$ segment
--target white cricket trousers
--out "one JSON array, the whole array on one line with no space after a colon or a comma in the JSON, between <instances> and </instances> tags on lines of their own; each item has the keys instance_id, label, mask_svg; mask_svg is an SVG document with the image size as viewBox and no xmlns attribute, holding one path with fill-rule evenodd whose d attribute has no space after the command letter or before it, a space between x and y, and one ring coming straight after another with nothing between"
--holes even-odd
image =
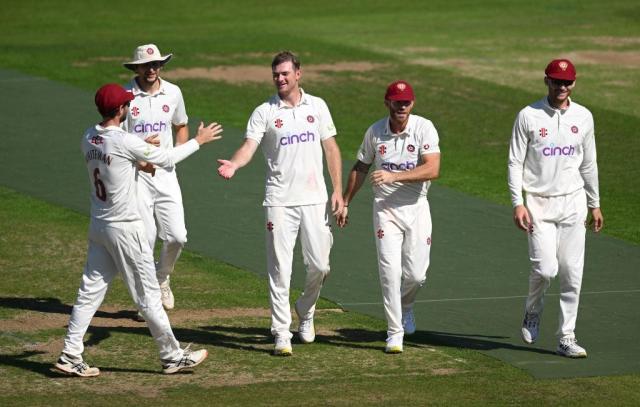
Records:
<instances>
[{"instance_id":1,"label":"white cricket trousers","mask_svg":"<svg viewBox=\"0 0 640 407\"><path fill-rule=\"evenodd\" d=\"M138 190L140 201L140 213L145 227L147 239L153 253L157 235L163 242L156 268L157 279L159 283L165 282L173 270L183 248L187 241L187 237L181 191L175 171L168 172L162 169L158 168L154 177L144 173L140 173L140 180Z\"/></svg>"},{"instance_id":2,"label":"white cricket trousers","mask_svg":"<svg viewBox=\"0 0 640 407\"><path fill-rule=\"evenodd\" d=\"M578 310L584 262L587 207L585 190L581 189L573 193L561 196L545 197L528 194L526 198L526 205L532 220L533 230L528 234L529 254L532 267L529 279L529 292L525 307L527 312L542 314L544 305L544 295L552 279L558 274L560 282L560 306L559 325L556 335L560 338L576 337L574 333Z\"/></svg>"},{"instance_id":3,"label":"white cricket trousers","mask_svg":"<svg viewBox=\"0 0 640 407\"><path fill-rule=\"evenodd\" d=\"M293 252L299 230L303 257L306 270L306 279L303 293L296 302L296 307L302 318L309 318L313 316L323 283L330 271L329 257L333 239L330 227L328 209L326 204L282 207L265 207L266 223L266 240L267 268L269 279L270 300L272 317L271 332L276 337L291 338L290 326L292 321L289 298L290 283L292 271Z\"/></svg>"},{"instance_id":4,"label":"white cricket trousers","mask_svg":"<svg viewBox=\"0 0 640 407\"><path fill-rule=\"evenodd\" d=\"M124 282L134 302L143 316L159 349L160 359L164 361L176 360L182 357L183 353L172 331L168 317L162 306L160 288L155 276L155 269L152 254L145 237L145 231L142 222L104 222L92 219L89 229L88 255L79 290L77 299L72 311L67 334L65 338L63 352L75 358L81 358L84 350L83 338L95 313L101 304L108 289L109 284L117 273L121 273Z\"/></svg>"},{"instance_id":5,"label":"white cricket trousers","mask_svg":"<svg viewBox=\"0 0 640 407\"><path fill-rule=\"evenodd\" d=\"M418 292L426 280L426 275L430 259L432 224L429 204L426 199L419 199L416 203L407 205L397 206L382 199L374 199L373 208L373 222L378 258L379 275L382 291L385 314L388 324L388 337L404 336L404 332L402 324L402 311L412 309Z\"/></svg>"}]
</instances>

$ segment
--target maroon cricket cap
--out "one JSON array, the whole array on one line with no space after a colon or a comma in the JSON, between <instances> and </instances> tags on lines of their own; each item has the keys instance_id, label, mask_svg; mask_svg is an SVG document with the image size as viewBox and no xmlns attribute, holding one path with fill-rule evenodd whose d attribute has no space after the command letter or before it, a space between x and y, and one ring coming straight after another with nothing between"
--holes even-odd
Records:
<instances>
[{"instance_id":1,"label":"maroon cricket cap","mask_svg":"<svg viewBox=\"0 0 640 407\"><path fill-rule=\"evenodd\" d=\"M415 99L414 93L412 87L405 81L400 80L392 83L388 86L386 92L385 96L385 100L396 101L414 101Z\"/></svg>"},{"instance_id":2,"label":"maroon cricket cap","mask_svg":"<svg viewBox=\"0 0 640 407\"><path fill-rule=\"evenodd\" d=\"M574 81L576 78L576 70L573 64L569 60L565 59L555 59L550 62L545 69L545 73L547 77L554 79Z\"/></svg>"},{"instance_id":3,"label":"maroon cricket cap","mask_svg":"<svg viewBox=\"0 0 640 407\"><path fill-rule=\"evenodd\" d=\"M95 102L99 112L104 116L130 101L134 99L133 93L126 91L121 85L111 83L105 85L98 89L95 96Z\"/></svg>"}]
</instances>

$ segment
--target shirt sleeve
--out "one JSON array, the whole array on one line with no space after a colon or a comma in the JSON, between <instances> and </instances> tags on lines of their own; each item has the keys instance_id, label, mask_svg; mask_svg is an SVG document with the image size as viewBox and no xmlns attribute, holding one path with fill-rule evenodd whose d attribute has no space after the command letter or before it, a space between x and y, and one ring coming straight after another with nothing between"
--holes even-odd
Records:
<instances>
[{"instance_id":1,"label":"shirt sleeve","mask_svg":"<svg viewBox=\"0 0 640 407\"><path fill-rule=\"evenodd\" d=\"M336 136L337 132L328 107L325 101L320 98L316 98L315 108L316 108L319 118L320 139L324 140L328 138Z\"/></svg>"},{"instance_id":2,"label":"shirt sleeve","mask_svg":"<svg viewBox=\"0 0 640 407\"><path fill-rule=\"evenodd\" d=\"M594 130L593 117L591 117L591 124L590 128L586 134L583 143L583 161L580 166L579 170L584 182L587 199L587 204L589 208L600 208L598 170L596 156L596 148Z\"/></svg>"},{"instance_id":3,"label":"shirt sleeve","mask_svg":"<svg viewBox=\"0 0 640 407\"><path fill-rule=\"evenodd\" d=\"M526 156L528 145L528 140L526 119L522 110L516 118L512 131L509 151L508 166L508 185L511 197L513 207L524 204L523 194L522 193L523 183L524 163Z\"/></svg>"},{"instance_id":4,"label":"shirt sleeve","mask_svg":"<svg viewBox=\"0 0 640 407\"><path fill-rule=\"evenodd\" d=\"M188 140L188 142L176 147L169 151L145 142L132 134L127 133L123 139L123 146L125 151L133 160L149 162L170 172L175 166L175 165L189 156L199 149L199 143L194 139Z\"/></svg>"},{"instance_id":5,"label":"shirt sleeve","mask_svg":"<svg viewBox=\"0 0 640 407\"><path fill-rule=\"evenodd\" d=\"M250 117L248 122L247 127L245 138L249 138L255 140L259 145L267 130L266 112L263 106L263 104L255 109Z\"/></svg>"},{"instance_id":6,"label":"shirt sleeve","mask_svg":"<svg viewBox=\"0 0 640 407\"><path fill-rule=\"evenodd\" d=\"M172 119L172 124L176 126L185 125L188 123L188 117L186 113L186 109L183 97L181 90L177 87L176 103L176 107Z\"/></svg>"},{"instance_id":7,"label":"shirt sleeve","mask_svg":"<svg viewBox=\"0 0 640 407\"><path fill-rule=\"evenodd\" d=\"M432 122L427 120L422 128L420 132L420 137L421 143L418 150L420 156L427 154L436 153L440 153L439 144L439 138L438 133L435 127Z\"/></svg>"},{"instance_id":8,"label":"shirt sleeve","mask_svg":"<svg viewBox=\"0 0 640 407\"><path fill-rule=\"evenodd\" d=\"M363 163L369 165L373 163L375 156L375 148L373 135L372 128L369 128L366 132L364 136L363 141L357 153L357 159Z\"/></svg>"}]
</instances>

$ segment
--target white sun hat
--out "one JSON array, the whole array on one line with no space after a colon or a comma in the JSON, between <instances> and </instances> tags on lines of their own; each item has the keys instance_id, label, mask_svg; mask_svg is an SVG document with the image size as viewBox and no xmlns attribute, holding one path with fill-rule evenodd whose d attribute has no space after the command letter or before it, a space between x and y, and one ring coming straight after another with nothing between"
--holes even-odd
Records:
<instances>
[{"instance_id":1,"label":"white sun hat","mask_svg":"<svg viewBox=\"0 0 640 407\"><path fill-rule=\"evenodd\" d=\"M135 70L136 65L146 64L150 62L159 61L163 63L163 64L167 62L172 58L172 54L168 54L163 56L160 52L158 48L155 44L146 44L137 47L134 51L132 61L123 63L125 67L131 70Z\"/></svg>"}]
</instances>

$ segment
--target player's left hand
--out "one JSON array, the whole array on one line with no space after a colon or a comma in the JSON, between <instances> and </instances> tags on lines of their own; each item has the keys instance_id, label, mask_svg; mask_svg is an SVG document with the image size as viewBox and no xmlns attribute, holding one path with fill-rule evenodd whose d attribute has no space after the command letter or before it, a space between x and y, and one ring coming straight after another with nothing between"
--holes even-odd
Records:
<instances>
[{"instance_id":1,"label":"player's left hand","mask_svg":"<svg viewBox=\"0 0 640 407\"><path fill-rule=\"evenodd\" d=\"M160 139L159 134L153 134L155 135L151 135L145 138L144 141L157 147L161 146L160 145Z\"/></svg>"},{"instance_id":2,"label":"player's left hand","mask_svg":"<svg viewBox=\"0 0 640 407\"><path fill-rule=\"evenodd\" d=\"M332 193L331 200L331 206L333 215L337 217L342 211L344 207L344 201L342 195L340 191L335 191Z\"/></svg>"},{"instance_id":3,"label":"player's left hand","mask_svg":"<svg viewBox=\"0 0 640 407\"><path fill-rule=\"evenodd\" d=\"M602 213L600 209L601 208L591 208L591 216L589 222L589 226L593 226L593 230L597 233L598 232L602 229L604 225L604 221Z\"/></svg>"},{"instance_id":4,"label":"player's left hand","mask_svg":"<svg viewBox=\"0 0 640 407\"><path fill-rule=\"evenodd\" d=\"M395 182L395 173L383 170L377 170L372 172L370 176L371 183L375 186L379 186L383 184L389 184Z\"/></svg>"}]
</instances>

